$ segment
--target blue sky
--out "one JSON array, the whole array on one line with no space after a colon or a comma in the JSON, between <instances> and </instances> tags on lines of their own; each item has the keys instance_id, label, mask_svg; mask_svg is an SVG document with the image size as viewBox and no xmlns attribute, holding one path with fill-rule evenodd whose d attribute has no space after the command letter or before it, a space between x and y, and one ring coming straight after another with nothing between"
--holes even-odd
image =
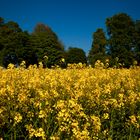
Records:
<instances>
[{"instance_id":1,"label":"blue sky","mask_svg":"<svg viewBox=\"0 0 140 140\"><path fill-rule=\"evenodd\" d=\"M28 30L26 31L32 32L34 28L37 23L43 23L51 27L53 31L57 34L59 38L65 46L65 48L72 47L78 47L83 49L86 53L86 55L91 48L92 40L92 36L93 32L95 32L97 28L104 28L105 30L105 22L106 18L110 17L117 13L123 12L126 13L131 16L134 20L139 19L140 19L140 0L0 0L0 16L4 18L7 21L12 20L18 23L23 30Z\"/></svg>"}]
</instances>

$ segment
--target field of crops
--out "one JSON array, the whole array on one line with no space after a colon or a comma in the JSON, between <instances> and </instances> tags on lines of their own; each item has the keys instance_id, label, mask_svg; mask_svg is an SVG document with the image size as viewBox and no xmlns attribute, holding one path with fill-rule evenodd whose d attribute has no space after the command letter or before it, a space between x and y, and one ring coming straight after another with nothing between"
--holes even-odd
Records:
<instances>
[{"instance_id":1,"label":"field of crops","mask_svg":"<svg viewBox=\"0 0 140 140\"><path fill-rule=\"evenodd\" d=\"M105 69L101 67L96 68L84 67L80 64L76 66L70 66L66 69L57 68L51 69L43 69L41 64L39 68L35 66L31 66L27 69L22 66L18 68L14 68L11 64L8 69L0 68L0 140L20 140L24 139L26 140L30 139L66 140L64 139L81 140L136 140L140 139L140 67L127 69L115 69L111 68Z\"/></svg>"}]
</instances>

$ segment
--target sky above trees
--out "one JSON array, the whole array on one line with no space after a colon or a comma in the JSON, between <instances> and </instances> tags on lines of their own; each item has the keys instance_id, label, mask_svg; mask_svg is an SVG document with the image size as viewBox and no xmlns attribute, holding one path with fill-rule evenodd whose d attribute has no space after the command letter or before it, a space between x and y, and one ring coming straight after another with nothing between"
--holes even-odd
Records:
<instances>
[{"instance_id":1,"label":"sky above trees","mask_svg":"<svg viewBox=\"0 0 140 140\"><path fill-rule=\"evenodd\" d=\"M0 16L9 21L10 20L17 22L23 30L28 30L26 31L32 32L34 28L37 23L43 23L50 26L56 33L57 34L59 38L65 46L67 48L70 46L75 47L79 47L83 49L87 54L90 49L92 44L92 36L93 32L95 32L97 28L104 28L105 30L105 22L106 18L110 17L115 14L123 12L128 14L130 16L135 20L140 19L140 8L139 10L140 1L138 0L0 0L1 4L0 12Z\"/></svg>"}]
</instances>

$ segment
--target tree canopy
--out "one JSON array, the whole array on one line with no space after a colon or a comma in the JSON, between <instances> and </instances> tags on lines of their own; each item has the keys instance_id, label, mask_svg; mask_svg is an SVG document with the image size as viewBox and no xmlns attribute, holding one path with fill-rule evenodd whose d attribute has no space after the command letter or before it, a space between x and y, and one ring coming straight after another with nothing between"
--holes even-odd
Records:
<instances>
[{"instance_id":1,"label":"tree canopy","mask_svg":"<svg viewBox=\"0 0 140 140\"><path fill-rule=\"evenodd\" d=\"M133 19L128 15L124 13L114 14L113 16L106 19L106 29L107 33L106 35L102 28L97 29L97 31L93 33L93 40L92 44L91 49L89 52L88 57L89 63L94 66L95 63L98 59L102 61L103 62L105 62L105 59L109 59L110 61L110 66L113 66L117 64L117 63L121 65L122 67L126 67L129 68L136 60L140 65L140 21L133 21Z\"/></svg>"},{"instance_id":2,"label":"tree canopy","mask_svg":"<svg viewBox=\"0 0 140 140\"><path fill-rule=\"evenodd\" d=\"M34 46L35 51L38 57L38 61L43 61L44 65L50 67L56 64L56 65L59 64L60 60L64 57L64 48L63 46L58 39L57 35L53 32L51 28L43 24L37 24L31 36L31 45ZM47 62L45 62L44 57L47 56L48 58Z\"/></svg>"},{"instance_id":3,"label":"tree canopy","mask_svg":"<svg viewBox=\"0 0 140 140\"><path fill-rule=\"evenodd\" d=\"M88 63L87 62L87 60L85 52L84 53L83 49L74 47L69 47L66 53L66 63L71 63L69 64L74 63L80 63L80 62L84 64Z\"/></svg>"},{"instance_id":4,"label":"tree canopy","mask_svg":"<svg viewBox=\"0 0 140 140\"><path fill-rule=\"evenodd\" d=\"M107 32L109 37L108 41L110 49L110 54L112 58L112 63L114 63L116 57L117 59L118 57L118 62L122 64L126 67L128 67L133 64L134 58L133 49L135 46L134 38L135 36L135 24L131 17L124 13L119 13L121 14L117 14L111 17L106 19Z\"/></svg>"},{"instance_id":5,"label":"tree canopy","mask_svg":"<svg viewBox=\"0 0 140 140\"><path fill-rule=\"evenodd\" d=\"M16 22L10 21L6 23L5 23L3 18L0 18L0 65L7 67L9 63L13 63L17 66L24 60L26 61L26 65L27 67L32 64L38 64L39 61L42 61L45 67L46 66L50 67L53 65L59 64L60 59L64 57L64 48L62 44L59 40L57 36L52 30L51 28L43 24L37 24L32 34L30 34L27 32L22 30ZM44 55L48 57L48 60L44 59Z\"/></svg>"},{"instance_id":6,"label":"tree canopy","mask_svg":"<svg viewBox=\"0 0 140 140\"><path fill-rule=\"evenodd\" d=\"M19 64L17 63L19 63L21 59L25 41L24 38L25 40L24 35L24 33L17 23L12 21L10 21L6 23L2 19L1 17L0 32L0 65L2 65L6 67L9 63L13 63L17 65Z\"/></svg>"},{"instance_id":7,"label":"tree canopy","mask_svg":"<svg viewBox=\"0 0 140 140\"><path fill-rule=\"evenodd\" d=\"M93 40L91 50L90 49L88 56L89 62L93 67L95 63L98 59L99 60L104 61L106 56L106 47L105 49L107 42L107 38L106 40L105 34L102 28L98 28L96 32L94 33L93 34Z\"/></svg>"}]
</instances>

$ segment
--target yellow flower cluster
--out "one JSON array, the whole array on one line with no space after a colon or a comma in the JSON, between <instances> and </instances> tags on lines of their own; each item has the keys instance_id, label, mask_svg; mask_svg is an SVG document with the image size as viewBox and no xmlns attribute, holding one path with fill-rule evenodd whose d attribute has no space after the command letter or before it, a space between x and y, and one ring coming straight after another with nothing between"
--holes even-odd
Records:
<instances>
[{"instance_id":1,"label":"yellow flower cluster","mask_svg":"<svg viewBox=\"0 0 140 140\"><path fill-rule=\"evenodd\" d=\"M14 123L16 124L22 121L22 117L20 113L17 112L14 117Z\"/></svg>"},{"instance_id":2,"label":"yellow flower cluster","mask_svg":"<svg viewBox=\"0 0 140 140\"><path fill-rule=\"evenodd\" d=\"M25 125L26 128L29 133L29 138L31 139L33 136L41 138L43 140L47 139L45 137L45 133L43 129L41 128L39 128L35 130L31 124L29 125Z\"/></svg>"},{"instance_id":3,"label":"yellow flower cluster","mask_svg":"<svg viewBox=\"0 0 140 140\"><path fill-rule=\"evenodd\" d=\"M98 61L96 64L96 68L86 67L85 65L79 64L69 65L67 69L56 68L50 69L43 69L41 62L39 67L31 66L25 70L25 62L23 62L19 68L15 68L11 63L7 69L0 68L0 139L50 139L54 140L73 139L81 140L112 139L134 139L132 140L140 139L140 72L140 67L127 69L123 69L104 68Z\"/></svg>"}]
</instances>

